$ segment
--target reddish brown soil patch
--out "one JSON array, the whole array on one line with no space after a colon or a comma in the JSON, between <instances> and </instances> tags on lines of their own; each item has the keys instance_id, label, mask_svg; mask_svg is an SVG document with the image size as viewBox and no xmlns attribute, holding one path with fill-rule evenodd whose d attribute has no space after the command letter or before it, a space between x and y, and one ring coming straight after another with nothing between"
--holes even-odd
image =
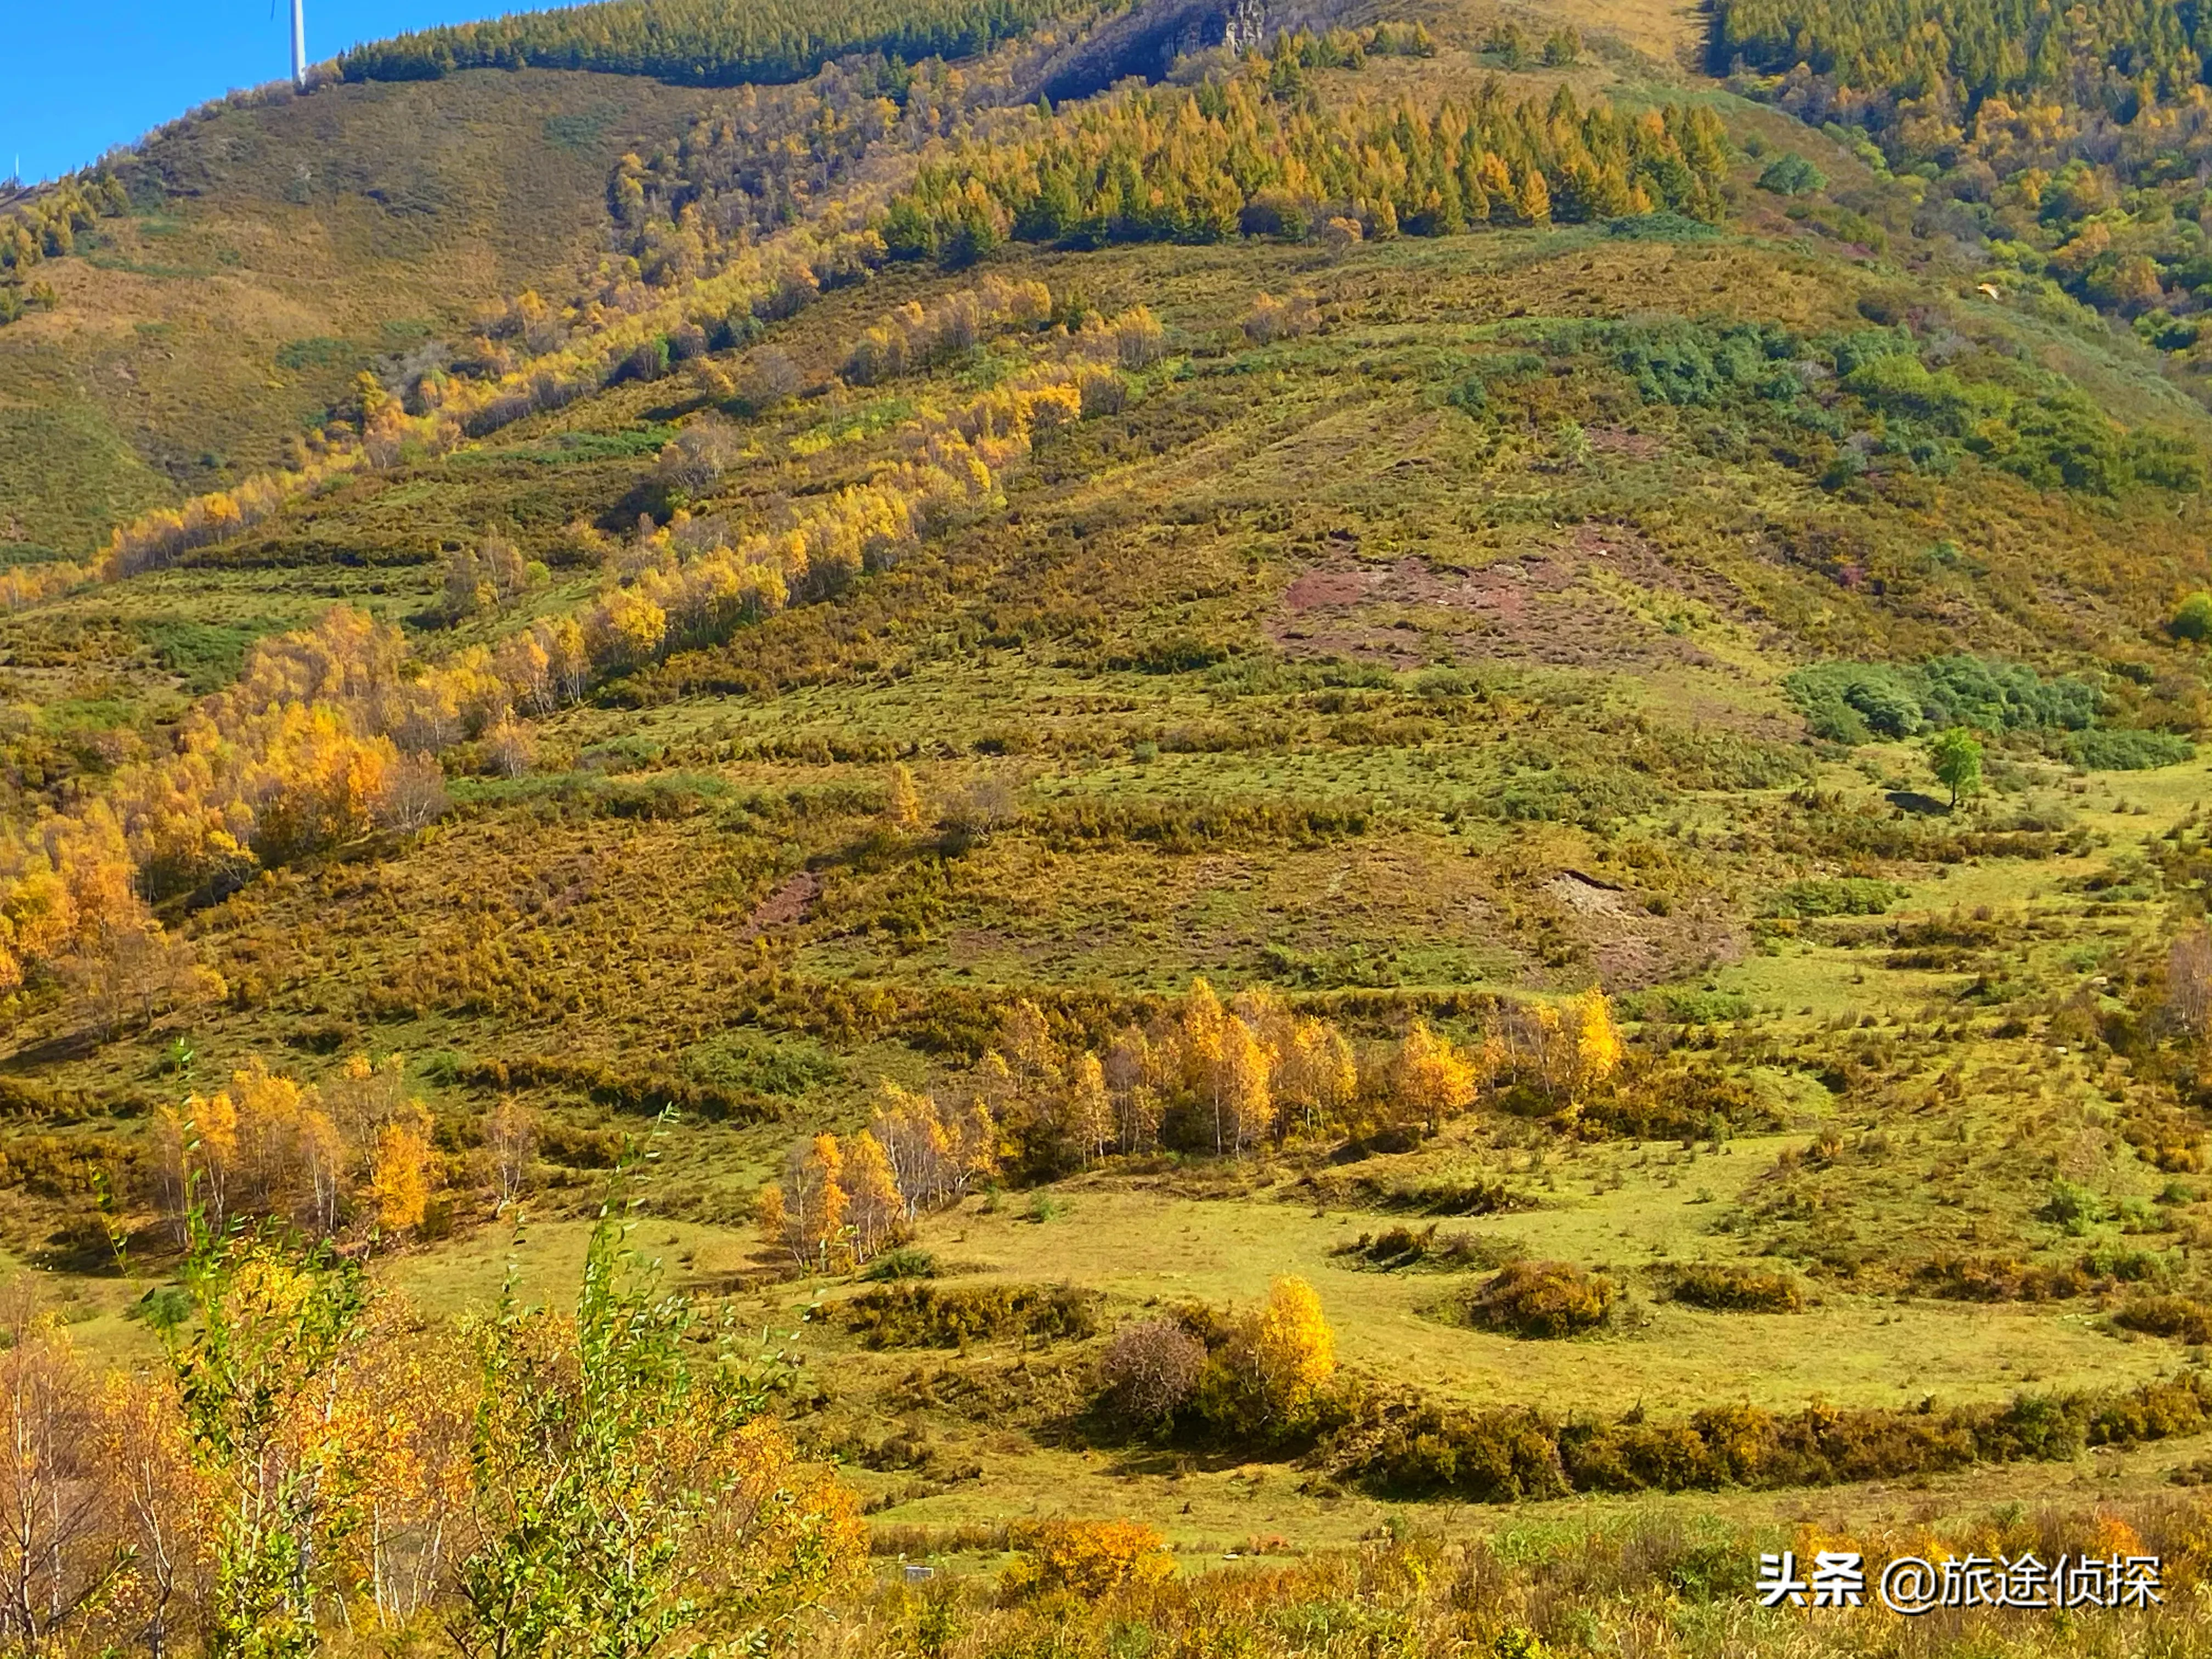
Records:
<instances>
[{"instance_id":1,"label":"reddish brown soil patch","mask_svg":"<svg viewBox=\"0 0 2212 1659\"><path fill-rule=\"evenodd\" d=\"M1293 581L1282 595L1281 604L1288 611L1299 612L1319 608L1353 605L1364 599L1382 574L1376 569L1328 567L1309 570Z\"/></svg>"},{"instance_id":2,"label":"reddish brown soil patch","mask_svg":"<svg viewBox=\"0 0 2212 1659\"><path fill-rule=\"evenodd\" d=\"M1587 430L1585 435L1590 449L1596 453L1617 455L1637 459L1650 459L1664 453L1667 446L1662 438L1650 434L1635 433L1616 428L1595 428Z\"/></svg>"},{"instance_id":3,"label":"reddish brown soil patch","mask_svg":"<svg viewBox=\"0 0 2212 1659\"><path fill-rule=\"evenodd\" d=\"M1451 568L1416 555L1376 565L1334 560L1304 572L1289 586L1267 627L1271 636L1291 657L1339 654L1407 666L1446 653L1461 660L1493 659L1588 667L1630 667L1710 661L1689 638L1667 633L1605 592L1601 578L1607 572L1646 590L1677 592L1726 609L1734 595L1716 578L1674 568L1640 535L1616 526L1584 524L1558 542L1468 569Z\"/></svg>"},{"instance_id":4,"label":"reddish brown soil patch","mask_svg":"<svg viewBox=\"0 0 2212 1659\"><path fill-rule=\"evenodd\" d=\"M774 928L787 926L802 920L823 888L819 877L811 872L804 872L793 876L754 908L739 931L739 942L750 942Z\"/></svg>"}]
</instances>

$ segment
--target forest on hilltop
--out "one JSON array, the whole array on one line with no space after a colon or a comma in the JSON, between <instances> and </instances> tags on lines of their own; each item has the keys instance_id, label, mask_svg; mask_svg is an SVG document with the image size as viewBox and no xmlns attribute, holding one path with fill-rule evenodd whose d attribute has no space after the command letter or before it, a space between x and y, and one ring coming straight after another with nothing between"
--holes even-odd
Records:
<instances>
[{"instance_id":1,"label":"forest on hilltop","mask_svg":"<svg viewBox=\"0 0 2212 1659\"><path fill-rule=\"evenodd\" d=\"M1054 0L872 0L824 11L779 0L598 0L597 3L513 15L483 21L437 27L351 49L338 58L339 73L352 80L429 79L465 69L536 66L648 76L705 87L799 80L848 52L877 52L908 60L975 57L1000 41L1020 36L1072 8Z\"/></svg>"},{"instance_id":2,"label":"forest on hilltop","mask_svg":"<svg viewBox=\"0 0 2212 1659\"><path fill-rule=\"evenodd\" d=\"M1923 234L1958 237L1979 250L1997 272L2050 280L2101 310L2126 318L2142 337L2195 371L2211 268L2203 240L2208 204L2201 175L2212 107L2212 36L2194 7L2169 1L2060 6L2008 0L1835 5L1778 0L1723 0L1713 9L1711 58L1719 70L1738 68L1765 78L1758 90L1808 122L1863 131L1877 164L1914 179Z\"/></svg>"}]
</instances>

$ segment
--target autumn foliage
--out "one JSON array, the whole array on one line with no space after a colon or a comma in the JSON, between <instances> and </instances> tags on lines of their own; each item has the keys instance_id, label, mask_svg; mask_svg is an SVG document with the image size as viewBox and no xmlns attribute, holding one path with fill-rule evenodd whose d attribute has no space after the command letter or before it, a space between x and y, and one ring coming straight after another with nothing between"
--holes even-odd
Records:
<instances>
[{"instance_id":1,"label":"autumn foliage","mask_svg":"<svg viewBox=\"0 0 2212 1659\"><path fill-rule=\"evenodd\" d=\"M828 1471L800 1461L747 1370L729 1362L694 1368L697 1320L689 1304L659 1295L610 1217L597 1230L574 1314L506 1300L467 1328L428 1323L345 1256L290 1243L275 1229L221 1237L198 1226L185 1277L188 1311L167 1333L164 1360L145 1373L99 1373L76 1352L64 1328L14 1286L0 1300L0 1638L14 1652L311 1655L348 1631L356 1638L520 1655L569 1654L582 1641L640 1654L678 1643L769 1641L825 1594L848 1583L866 1550L856 1502Z\"/></svg>"},{"instance_id":2,"label":"autumn foliage","mask_svg":"<svg viewBox=\"0 0 2212 1659\"><path fill-rule=\"evenodd\" d=\"M1177 1003L1113 1032L1101 1048L1060 1041L1036 1003L1019 998L1003 1013L993 1047L937 1092L880 1083L870 1138L881 1147L907 1219L955 1201L997 1170L1044 1179L1112 1158L1177 1148L1232 1156L1275 1149L1297 1138L1433 1133L1485 1100L1571 1121L1584 1096L1613 1078L1625 1053L1607 998L1594 988L1564 1006L1536 1001L1508 1006L1480 1043L1463 1048L1416 1018L1395 1041L1370 1047L1364 1056L1330 1021L1299 1012L1264 986L1246 988L1226 1003L1200 977ZM797 1172L821 1157L821 1144L797 1150L768 1218L797 1259L824 1262L824 1231L793 1230L811 1183Z\"/></svg>"},{"instance_id":3,"label":"autumn foliage","mask_svg":"<svg viewBox=\"0 0 2212 1659\"><path fill-rule=\"evenodd\" d=\"M1160 1534L1151 1527L1125 1520L1054 1520L1025 1524L1009 1535L1018 1558L1003 1574L1000 1583L1010 1595L1026 1597L1059 1589L1091 1601L1124 1587L1159 1583L1175 1574L1175 1564Z\"/></svg>"}]
</instances>

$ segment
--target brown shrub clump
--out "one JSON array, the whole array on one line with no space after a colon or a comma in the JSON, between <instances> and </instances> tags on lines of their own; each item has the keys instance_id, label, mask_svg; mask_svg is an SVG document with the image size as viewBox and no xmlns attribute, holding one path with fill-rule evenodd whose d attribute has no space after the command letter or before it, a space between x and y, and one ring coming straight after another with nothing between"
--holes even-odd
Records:
<instances>
[{"instance_id":1,"label":"brown shrub clump","mask_svg":"<svg viewBox=\"0 0 2212 1659\"><path fill-rule=\"evenodd\" d=\"M2173 1295L2146 1295L2131 1299L2112 1316L2115 1323L2125 1328L2156 1336L2176 1337L2192 1344L2212 1342L2212 1313L2203 1304L2186 1297Z\"/></svg>"},{"instance_id":2,"label":"brown shrub clump","mask_svg":"<svg viewBox=\"0 0 2212 1659\"><path fill-rule=\"evenodd\" d=\"M1136 1424L1164 1421L1192 1398L1206 1365L1208 1352L1206 1343L1175 1318L1158 1318L1124 1325L1115 1334L1100 1363L1100 1382L1105 1403L1116 1415Z\"/></svg>"}]
</instances>

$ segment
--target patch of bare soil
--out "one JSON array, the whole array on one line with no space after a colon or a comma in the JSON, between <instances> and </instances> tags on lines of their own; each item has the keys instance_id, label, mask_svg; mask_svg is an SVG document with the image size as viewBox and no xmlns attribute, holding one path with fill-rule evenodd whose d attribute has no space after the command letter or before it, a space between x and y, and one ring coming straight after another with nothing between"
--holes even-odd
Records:
<instances>
[{"instance_id":1,"label":"patch of bare soil","mask_svg":"<svg viewBox=\"0 0 2212 1659\"><path fill-rule=\"evenodd\" d=\"M1412 555L1385 564L1358 564L1339 557L1304 572L1288 586L1266 624L1271 637L1287 656L1344 655L1409 666L1445 651L1461 660L1492 659L1590 667L1708 664L1711 659L1688 638L1668 634L1606 591L1607 574L1648 590L1672 592L1723 607L1730 596L1723 583L1670 565L1642 536L1616 526L1584 524L1556 543L1472 568L1454 568Z\"/></svg>"},{"instance_id":2,"label":"patch of bare soil","mask_svg":"<svg viewBox=\"0 0 2212 1659\"><path fill-rule=\"evenodd\" d=\"M1624 916L1632 914L1632 908L1620 889L1573 871L1565 871L1545 884L1545 890L1577 913L1586 915Z\"/></svg>"},{"instance_id":3,"label":"patch of bare soil","mask_svg":"<svg viewBox=\"0 0 2212 1659\"><path fill-rule=\"evenodd\" d=\"M790 878L753 909L738 933L739 942L749 943L776 927L786 927L803 920L822 890L821 878L811 872L801 872Z\"/></svg>"},{"instance_id":4,"label":"patch of bare soil","mask_svg":"<svg viewBox=\"0 0 2212 1659\"><path fill-rule=\"evenodd\" d=\"M1667 447L1665 441L1653 434L1634 433L1619 428L1593 428L1586 430L1585 438L1591 450L1596 453L1614 455L1634 459L1651 459L1664 453Z\"/></svg>"},{"instance_id":5,"label":"patch of bare soil","mask_svg":"<svg viewBox=\"0 0 2212 1659\"><path fill-rule=\"evenodd\" d=\"M1294 613L1330 607L1355 605L1365 598L1384 573L1373 568L1328 567L1309 570L1294 580L1283 594L1280 603L1285 609Z\"/></svg>"},{"instance_id":6,"label":"patch of bare soil","mask_svg":"<svg viewBox=\"0 0 2212 1659\"><path fill-rule=\"evenodd\" d=\"M1745 935L1723 908L1702 907L1663 916L1650 914L1632 893L1578 871L1565 870L1536 887L1559 930L1576 942L1580 967L1566 969L1558 977L1569 988L1592 976L1608 992L1630 991L1702 973L1715 966L1740 959L1746 947Z\"/></svg>"}]
</instances>

